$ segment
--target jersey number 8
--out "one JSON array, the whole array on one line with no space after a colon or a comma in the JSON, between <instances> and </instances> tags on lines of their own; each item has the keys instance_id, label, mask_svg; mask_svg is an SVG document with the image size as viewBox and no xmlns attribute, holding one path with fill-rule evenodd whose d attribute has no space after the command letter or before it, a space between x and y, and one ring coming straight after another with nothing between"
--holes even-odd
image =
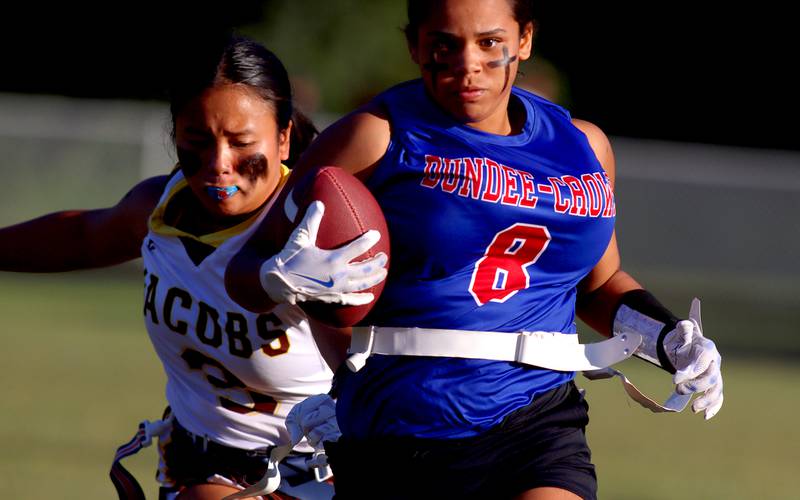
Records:
<instances>
[{"instance_id":1,"label":"jersey number 8","mask_svg":"<svg viewBox=\"0 0 800 500\"><path fill-rule=\"evenodd\" d=\"M536 262L547 247L551 239L550 233L545 226L517 223L497 233L485 251L484 256L475 263L469 290L477 304L481 306L489 302L504 302L514 295L517 291L525 289L530 285L530 277L526 268Z\"/></svg>"}]
</instances>

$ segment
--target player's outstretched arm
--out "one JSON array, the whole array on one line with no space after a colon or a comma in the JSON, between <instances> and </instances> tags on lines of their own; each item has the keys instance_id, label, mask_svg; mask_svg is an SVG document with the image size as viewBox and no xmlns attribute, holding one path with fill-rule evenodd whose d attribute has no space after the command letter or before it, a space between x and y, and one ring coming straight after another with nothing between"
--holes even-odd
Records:
<instances>
[{"instance_id":1,"label":"player's outstretched arm","mask_svg":"<svg viewBox=\"0 0 800 500\"><path fill-rule=\"evenodd\" d=\"M71 210L52 213L35 219L0 229L0 270L19 272L56 272L107 266L134 259L140 255L140 247L147 230L147 220L157 202L166 181L166 177L156 177L140 182L117 204L110 208L90 210Z\"/></svg>"},{"instance_id":2,"label":"player's outstretched arm","mask_svg":"<svg viewBox=\"0 0 800 500\"><path fill-rule=\"evenodd\" d=\"M615 232L613 233L605 253L592 270L582 281L578 288L577 313L582 320L595 330L605 336L610 337L612 320L620 299L626 292L643 288L636 280L621 269L621 261ZM615 181L616 166L615 159L609 140L600 128L589 122L574 119L573 124L585 134L589 143L606 174L613 188Z\"/></svg>"},{"instance_id":3,"label":"player's outstretched arm","mask_svg":"<svg viewBox=\"0 0 800 500\"><path fill-rule=\"evenodd\" d=\"M673 381L679 394L703 394L693 402L692 409L696 412L703 411L706 419L712 418L720 410L723 400L723 383L720 369L721 357L714 343L703 335L700 317L700 302L696 299L692 304L688 319L680 320L668 310L633 278L620 268L620 258L616 239L614 234L603 257L582 282L578 290L577 313L581 319L603 335L624 335L627 331L642 335L643 341L634 355L661 367L673 375ZM600 129L589 123L576 120L574 124L584 132L613 184L616 169L613 154L607 138Z\"/></svg>"}]
</instances>

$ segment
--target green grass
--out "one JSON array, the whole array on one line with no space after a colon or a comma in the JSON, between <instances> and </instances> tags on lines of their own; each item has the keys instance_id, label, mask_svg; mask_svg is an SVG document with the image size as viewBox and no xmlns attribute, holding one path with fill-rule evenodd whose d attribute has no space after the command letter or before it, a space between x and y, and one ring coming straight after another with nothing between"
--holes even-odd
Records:
<instances>
[{"instance_id":1,"label":"green grass","mask_svg":"<svg viewBox=\"0 0 800 500\"><path fill-rule=\"evenodd\" d=\"M107 475L114 449L132 436L140 419L157 419L164 407L162 368L151 347L142 323L142 290L138 272L130 268L58 275L28 275L0 274L0 343L3 347L3 381L0 399L0 498L49 499L115 499L115 493ZM599 474L601 499L617 500L797 498L793 479L800 467L800 436L794 423L800 409L797 393L800 365L795 361L725 356L724 365L726 403L719 415L709 422L694 414L654 415L627 399L617 381L577 381L587 390L592 412L588 435ZM666 374L634 359L622 365L626 375L649 394L663 399L671 389ZM149 498L156 498L157 487L153 477L156 460L155 448L149 448L125 462L143 485ZM713 294L706 301L709 313L704 318L707 329L724 316ZM725 333L737 346L757 341L743 337L750 332L741 326ZM797 323L777 325L788 333Z\"/></svg>"},{"instance_id":2,"label":"green grass","mask_svg":"<svg viewBox=\"0 0 800 500\"><path fill-rule=\"evenodd\" d=\"M579 376L579 385L586 388L591 408L588 435L598 473L600 498L617 500L718 499L796 499L797 491L792 479L800 468L800 432L795 425L800 406L796 396L800 365L777 362L734 359L722 361L725 384L725 403L719 414L708 422L688 409L680 414L653 414L628 400L617 380L589 382ZM634 359L622 364L622 369L629 378L649 395L663 400L671 390L666 374Z\"/></svg>"},{"instance_id":3,"label":"green grass","mask_svg":"<svg viewBox=\"0 0 800 500\"><path fill-rule=\"evenodd\" d=\"M163 395L164 374L147 338L141 317L141 287L131 279L121 280L113 273L91 273L33 276L0 275L0 315L3 319L0 341L3 346L3 387L0 397L0 489L3 498L43 499L48 498L115 499L115 492L107 474L116 447L132 437L140 420L158 418L166 404ZM149 497L156 498L156 485L152 478L155 464L155 449L151 448L130 460L132 472L141 478Z\"/></svg>"}]
</instances>

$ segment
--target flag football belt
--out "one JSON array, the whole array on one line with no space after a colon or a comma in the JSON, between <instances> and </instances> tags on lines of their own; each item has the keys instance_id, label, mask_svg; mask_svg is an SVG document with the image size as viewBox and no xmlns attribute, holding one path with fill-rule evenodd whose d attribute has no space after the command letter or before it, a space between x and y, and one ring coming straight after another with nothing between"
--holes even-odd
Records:
<instances>
[{"instance_id":1,"label":"flag football belt","mask_svg":"<svg viewBox=\"0 0 800 500\"><path fill-rule=\"evenodd\" d=\"M137 453L142 449L151 445L154 438L162 438L170 432L172 420L166 418L153 422L146 420L139 424L137 432L129 442L120 446L116 451L109 474L110 478L116 489L120 500L145 500L145 494L135 477L121 464L121 460Z\"/></svg>"},{"instance_id":2,"label":"flag football belt","mask_svg":"<svg viewBox=\"0 0 800 500\"><path fill-rule=\"evenodd\" d=\"M222 456L229 455L243 455L249 457L262 457L268 459L268 470L260 482L241 491L227 496L224 500L242 499L274 492L280 485L282 479L277 465L292 451L292 446L287 445L273 446L251 450L245 450L226 446L190 432L171 417L152 422L147 420L140 423L137 432L131 440L117 449L109 474L110 478L116 489L120 500L146 500L144 492L137 480L120 462L125 458L135 454L152 444L153 438L164 439L172 430L185 434L198 452L211 452ZM314 467L313 474L318 483L330 477L330 470L322 471ZM320 476L327 471L328 477Z\"/></svg>"},{"instance_id":3,"label":"flag football belt","mask_svg":"<svg viewBox=\"0 0 800 500\"><path fill-rule=\"evenodd\" d=\"M348 368L355 372L364 366L368 357L373 354L391 355L447 357L514 362L559 371L580 371L591 380L614 377L620 378L626 392L633 400L654 412L678 412L684 409L692 396L674 393L661 405L645 395L630 382L623 374L611 366L632 356L643 340L640 334L632 332L589 344L579 344L577 335L558 332L523 332L517 333L437 329L369 326L365 327L354 327L347 362Z\"/></svg>"},{"instance_id":4,"label":"flag football belt","mask_svg":"<svg viewBox=\"0 0 800 500\"><path fill-rule=\"evenodd\" d=\"M189 440L197 453L211 453L223 457L229 456L234 457L269 457L276 446L270 446L248 450L228 446L212 441L208 437L195 434L190 431L181 425L177 420L173 420L173 432L181 434Z\"/></svg>"}]
</instances>

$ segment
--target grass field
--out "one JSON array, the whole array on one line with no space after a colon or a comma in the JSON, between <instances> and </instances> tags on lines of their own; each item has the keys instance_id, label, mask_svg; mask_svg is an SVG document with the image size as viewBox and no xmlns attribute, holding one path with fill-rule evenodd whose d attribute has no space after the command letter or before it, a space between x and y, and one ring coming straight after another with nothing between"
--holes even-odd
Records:
<instances>
[{"instance_id":1,"label":"grass field","mask_svg":"<svg viewBox=\"0 0 800 500\"><path fill-rule=\"evenodd\" d=\"M108 499L116 496L107 474L115 448L132 436L140 419L156 419L164 408L163 373L141 323L141 285L136 267L59 275L17 275L0 273L0 341L4 354L0 415L0 497L30 499ZM600 498L613 500L720 499L798 499L793 480L800 469L800 436L795 423L800 410L797 387L800 367L792 354L798 343L790 334L798 323L772 325L789 329L780 336L790 355L777 358L745 358L748 328L734 329L725 342L738 347L736 356L726 356L724 364L726 404L719 415L707 423L695 414L654 415L628 401L617 381L578 382L587 390L592 409L589 436L600 479ZM665 374L633 359L622 366L627 375L652 395L665 397L671 389ZM152 447L126 461L126 465L140 479L149 498L156 498L155 451ZM725 318L712 296L705 319L707 328ZM759 310L758 304L739 305L735 298L728 306ZM785 322L794 321L796 310L785 311Z\"/></svg>"}]
</instances>

